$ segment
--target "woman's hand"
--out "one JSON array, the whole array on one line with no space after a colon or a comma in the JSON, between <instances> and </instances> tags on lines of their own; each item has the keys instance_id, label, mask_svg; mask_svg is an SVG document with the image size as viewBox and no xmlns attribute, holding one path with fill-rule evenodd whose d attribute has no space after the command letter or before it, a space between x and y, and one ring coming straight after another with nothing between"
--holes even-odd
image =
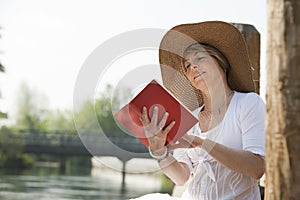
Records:
<instances>
[{"instance_id":1,"label":"woman's hand","mask_svg":"<svg viewBox=\"0 0 300 200\"><path fill-rule=\"evenodd\" d=\"M158 121L158 107L155 107L150 121L147 112L147 108L143 106L141 121L144 127L145 134L148 140L149 144L150 151L153 152L158 151L164 147L166 143L166 139L167 135L174 125L176 121L172 121L165 129L166 122L169 114L166 112L161 120L162 121Z\"/></svg>"},{"instance_id":2,"label":"woman's hand","mask_svg":"<svg viewBox=\"0 0 300 200\"><path fill-rule=\"evenodd\" d=\"M188 134L185 134L178 142L172 145L170 145L169 149L172 150L179 148L190 148L201 147L203 143L204 139L201 138L197 136Z\"/></svg>"}]
</instances>

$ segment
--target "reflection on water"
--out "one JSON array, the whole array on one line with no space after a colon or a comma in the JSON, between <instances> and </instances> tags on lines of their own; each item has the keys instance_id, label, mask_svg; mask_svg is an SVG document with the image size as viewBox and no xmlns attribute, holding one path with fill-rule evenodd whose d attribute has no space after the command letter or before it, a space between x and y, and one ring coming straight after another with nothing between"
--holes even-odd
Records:
<instances>
[{"instance_id":1,"label":"reflection on water","mask_svg":"<svg viewBox=\"0 0 300 200\"><path fill-rule=\"evenodd\" d=\"M35 168L21 172L7 171L0 171L0 199L15 200L13 199L31 200L35 199L48 200L84 199L86 200L90 199L119 200L127 199L131 197L136 197L148 193L155 192L159 192L161 188L161 173L156 172L143 174L126 174L125 184L122 184L122 173L111 169L97 168L93 168L92 171L80 169L74 170L65 175L59 175L59 170L56 168Z\"/></svg>"}]
</instances>

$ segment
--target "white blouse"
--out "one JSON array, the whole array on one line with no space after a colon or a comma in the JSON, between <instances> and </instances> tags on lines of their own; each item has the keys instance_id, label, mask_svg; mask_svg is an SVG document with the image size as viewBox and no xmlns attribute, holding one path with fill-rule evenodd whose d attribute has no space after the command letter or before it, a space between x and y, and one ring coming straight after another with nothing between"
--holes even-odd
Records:
<instances>
[{"instance_id":1,"label":"white blouse","mask_svg":"<svg viewBox=\"0 0 300 200\"><path fill-rule=\"evenodd\" d=\"M258 186L258 181L252 178L237 172L231 170L225 167L212 158L209 154L200 148L195 148L191 149L178 149L174 151L174 157L180 162L186 163L189 167L191 172L191 181L181 199L213 200L241 199L245 200L260 199L260 194ZM265 118L265 105L261 98L256 93L243 93L235 92L233 96L223 120L218 126L206 132L202 132L198 124L193 127L188 134L194 134L198 136L207 138L211 140L231 148L241 150L246 150L265 157L265 132L264 128ZM201 108L194 110L194 114L198 116Z\"/></svg>"},{"instance_id":2,"label":"white blouse","mask_svg":"<svg viewBox=\"0 0 300 200\"><path fill-rule=\"evenodd\" d=\"M186 163L189 167L191 172L191 180L186 190L183 194L181 198L176 197L172 197L167 194L155 193L145 195L133 200L234 200L257 200L261 199L257 180L237 172L231 170L225 167L212 158L209 154L200 148L195 148L191 149L175 149L173 156L180 162ZM188 133L207 138L234 149L250 151L263 157L265 156L265 132L264 128L265 118L265 105L260 96L254 93L243 93L235 92L224 117L222 121L218 126L207 132L202 132L198 124L193 127ZM194 110L194 115L198 116L201 108Z\"/></svg>"}]
</instances>

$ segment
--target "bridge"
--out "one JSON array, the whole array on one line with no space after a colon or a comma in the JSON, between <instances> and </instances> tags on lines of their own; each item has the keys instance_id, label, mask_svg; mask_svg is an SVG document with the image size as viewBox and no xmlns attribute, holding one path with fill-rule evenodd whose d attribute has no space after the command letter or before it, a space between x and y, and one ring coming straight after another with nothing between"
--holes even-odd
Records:
<instances>
[{"instance_id":1,"label":"bridge","mask_svg":"<svg viewBox=\"0 0 300 200\"><path fill-rule=\"evenodd\" d=\"M104 134L88 133L82 135L60 132L50 132L44 133L42 132L36 133L22 132L24 133L10 134L2 134L0 140L0 149L18 148L22 153L43 154L54 155L60 157L60 166L62 174L65 171L67 158L73 156L85 156L89 157L96 156L112 156L116 157L123 162L123 167L125 170L125 163L132 158L151 158L146 147L137 139L129 136L124 136L118 137L114 136L108 137Z\"/></svg>"}]
</instances>

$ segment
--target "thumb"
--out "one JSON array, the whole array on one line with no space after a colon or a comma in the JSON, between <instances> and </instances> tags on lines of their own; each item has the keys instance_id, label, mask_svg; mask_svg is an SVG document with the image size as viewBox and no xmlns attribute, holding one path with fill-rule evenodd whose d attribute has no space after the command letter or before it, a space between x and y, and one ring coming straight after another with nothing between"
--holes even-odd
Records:
<instances>
[{"instance_id":1,"label":"thumb","mask_svg":"<svg viewBox=\"0 0 300 200\"><path fill-rule=\"evenodd\" d=\"M190 148L192 147L191 144L186 141L182 139L173 144L169 144L168 147L169 150L173 150L181 148Z\"/></svg>"}]
</instances>

